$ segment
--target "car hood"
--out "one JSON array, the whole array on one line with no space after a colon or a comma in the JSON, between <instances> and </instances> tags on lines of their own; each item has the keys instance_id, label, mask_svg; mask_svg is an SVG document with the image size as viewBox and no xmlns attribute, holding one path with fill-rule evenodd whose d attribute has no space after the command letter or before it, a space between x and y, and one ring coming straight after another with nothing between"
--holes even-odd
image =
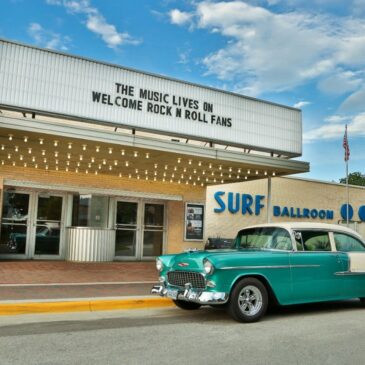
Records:
<instances>
[{"instance_id":1,"label":"car hood","mask_svg":"<svg viewBox=\"0 0 365 365\"><path fill-rule=\"evenodd\" d=\"M286 251L252 250L230 249L220 249L217 250L191 251L173 255L169 263L170 269L175 270L198 271L203 270L203 263L205 259L209 259L217 268L232 264L237 265L243 262L249 266L252 265L267 264L268 260L270 261L273 255L288 255Z\"/></svg>"}]
</instances>

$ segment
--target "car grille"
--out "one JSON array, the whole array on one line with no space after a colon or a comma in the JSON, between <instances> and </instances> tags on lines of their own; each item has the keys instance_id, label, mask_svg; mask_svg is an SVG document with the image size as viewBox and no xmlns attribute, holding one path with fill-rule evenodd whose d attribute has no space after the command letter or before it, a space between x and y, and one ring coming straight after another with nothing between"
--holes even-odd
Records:
<instances>
[{"instance_id":1,"label":"car grille","mask_svg":"<svg viewBox=\"0 0 365 365\"><path fill-rule=\"evenodd\" d=\"M169 272L167 275L169 284L181 287L185 287L185 284L190 283L193 288L205 288L206 285L204 276L200 273L181 271L172 271L174 272Z\"/></svg>"}]
</instances>

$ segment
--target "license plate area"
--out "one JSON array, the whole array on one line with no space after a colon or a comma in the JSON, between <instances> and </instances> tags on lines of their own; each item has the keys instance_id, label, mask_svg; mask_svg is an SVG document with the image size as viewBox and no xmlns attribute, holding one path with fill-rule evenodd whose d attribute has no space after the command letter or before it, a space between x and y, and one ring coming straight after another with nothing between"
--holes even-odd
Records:
<instances>
[{"instance_id":1,"label":"license plate area","mask_svg":"<svg viewBox=\"0 0 365 365\"><path fill-rule=\"evenodd\" d=\"M176 289L168 289L166 295L169 298L176 300L178 295L178 290Z\"/></svg>"}]
</instances>

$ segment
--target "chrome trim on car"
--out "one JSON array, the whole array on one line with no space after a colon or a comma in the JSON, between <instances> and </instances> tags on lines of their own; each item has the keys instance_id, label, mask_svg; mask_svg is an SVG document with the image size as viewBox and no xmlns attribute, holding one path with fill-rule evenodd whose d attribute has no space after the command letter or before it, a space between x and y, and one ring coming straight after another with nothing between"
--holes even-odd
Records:
<instances>
[{"instance_id":1,"label":"chrome trim on car","mask_svg":"<svg viewBox=\"0 0 365 365\"><path fill-rule=\"evenodd\" d=\"M355 272L345 271L343 272L336 272L335 275L340 276L350 276L365 275L365 271L363 272Z\"/></svg>"},{"instance_id":2,"label":"chrome trim on car","mask_svg":"<svg viewBox=\"0 0 365 365\"><path fill-rule=\"evenodd\" d=\"M223 267L219 269L222 270L229 270L240 269L244 270L249 269L278 269L297 268L307 268L320 267L320 265L277 265L275 266L243 266L227 267Z\"/></svg>"},{"instance_id":3,"label":"chrome trim on car","mask_svg":"<svg viewBox=\"0 0 365 365\"><path fill-rule=\"evenodd\" d=\"M183 290L178 290L176 300L181 300L198 303L203 305L216 304L224 304L228 301L229 297L229 293L221 292L214 292L202 291L192 288L188 283ZM151 290L151 294L157 294L163 297L167 297L167 292L168 292L167 288L163 285L154 285Z\"/></svg>"}]
</instances>

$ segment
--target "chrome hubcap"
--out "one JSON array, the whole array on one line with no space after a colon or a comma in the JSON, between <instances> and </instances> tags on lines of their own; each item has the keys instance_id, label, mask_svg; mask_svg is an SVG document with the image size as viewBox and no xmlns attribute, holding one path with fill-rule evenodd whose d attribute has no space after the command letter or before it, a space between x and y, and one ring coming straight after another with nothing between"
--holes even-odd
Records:
<instances>
[{"instance_id":1,"label":"chrome hubcap","mask_svg":"<svg viewBox=\"0 0 365 365\"><path fill-rule=\"evenodd\" d=\"M238 298L238 304L241 311L247 316L252 316L258 313L260 310L262 306L262 295L259 289L258 288L254 286L248 285L243 288L240 292Z\"/></svg>"}]
</instances>

